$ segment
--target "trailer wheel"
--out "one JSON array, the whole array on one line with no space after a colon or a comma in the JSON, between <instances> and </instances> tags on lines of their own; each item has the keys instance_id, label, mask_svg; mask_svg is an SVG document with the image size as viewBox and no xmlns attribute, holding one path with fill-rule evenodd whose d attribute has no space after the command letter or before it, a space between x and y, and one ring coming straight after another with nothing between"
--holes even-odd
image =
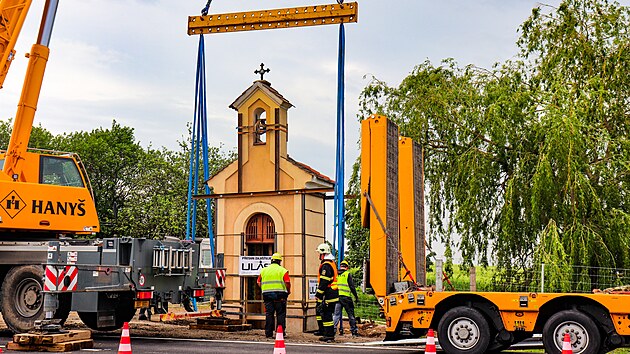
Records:
<instances>
[{"instance_id":1,"label":"trailer wheel","mask_svg":"<svg viewBox=\"0 0 630 354\"><path fill-rule=\"evenodd\" d=\"M593 320L588 316L580 311L572 310L565 310L557 313L550 317L543 327L543 343L547 353L561 353L562 349L564 334L569 332L571 339L571 345L574 354L595 354L599 353L601 342L601 338L599 329Z\"/></svg>"},{"instance_id":2,"label":"trailer wheel","mask_svg":"<svg viewBox=\"0 0 630 354\"><path fill-rule=\"evenodd\" d=\"M474 308L461 306L454 308L445 313L441 319L438 326L438 338L441 346L447 353L460 354L484 354L490 343L490 330L488 322L482 314Z\"/></svg>"},{"instance_id":3,"label":"trailer wheel","mask_svg":"<svg viewBox=\"0 0 630 354\"><path fill-rule=\"evenodd\" d=\"M15 333L22 333L33 329L35 321L45 319L45 314L43 308L44 295L42 291L42 285L44 273L43 267L38 265L26 265L12 268L7 274L2 285L2 303L1 307L3 318L9 329ZM71 294L59 294L59 308L52 318L61 319L63 324L69 315L70 309Z\"/></svg>"}]
</instances>

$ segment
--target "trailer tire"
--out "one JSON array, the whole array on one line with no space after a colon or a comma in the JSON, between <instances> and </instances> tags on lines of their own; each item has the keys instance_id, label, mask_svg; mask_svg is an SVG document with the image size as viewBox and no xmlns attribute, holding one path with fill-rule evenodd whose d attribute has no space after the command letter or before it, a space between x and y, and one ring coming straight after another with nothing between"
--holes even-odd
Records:
<instances>
[{"instance_id":1,"label":"trailer tire","mask_svg":"<svg viewBox=\"0 0 630 354\"><path fill-rule=\"evenodd\" d=\"M481 354L485 353L490 343L490 328L488 322L481 312L473 308L461 306L453 308L444 314L440 320L438 327L438 335L439 343L446 353L460 354Z\"/></svg>"},{"instance_id":2,"label":"trailer tire","mask_svg":"<svg viewBox=\"0 0 630 354\"><path fill-rule=\"evenodd\" d=\"M580 354L595 354L599 353L601 342L601 337L599 329L595 323L588 315L576 310L565 310L557 313L551 316L546 322L543 329L543 342L546 352L553 354L562 352L563 337L565 333L570 333L573 353Z\"/></svg>"},{"instance_id":3,"label":"trailer tire","mask_svg":"<svg viewBox=\"0 0 630 354\"><path fill-rule=\"evenodd\" d=\"M33 329L35 321L45 319L45 314L43 308L44 295L42 290L44 271L42 266L38 265L25 265L11 268L7 274L2 284L2 291L1 308L4 321L11 331L15 333L20 333L27 332ZM59 307L52 318L61 319L62 325L69 315L70 309L71 294L59 294Z\"/></svg>"}]
</instances>

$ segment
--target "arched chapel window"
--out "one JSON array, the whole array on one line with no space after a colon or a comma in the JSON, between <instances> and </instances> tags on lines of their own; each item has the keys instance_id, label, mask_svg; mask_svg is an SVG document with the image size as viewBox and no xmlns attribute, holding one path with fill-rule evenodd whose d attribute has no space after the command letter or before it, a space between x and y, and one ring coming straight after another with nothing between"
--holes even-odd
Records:
<instances>
[{"instance_id":1,"label":"arched chapel window","mask_svg":"<svg viewBox=\"0 0 630 354\"><path fill-rule=\"evenodd\" d=\"M261 213L257 213L251 217L247 224L245 233L246 237L245 243L273 243L275 239L275 225L273 219L269 215Z\"/></svg>"}]
</instances>

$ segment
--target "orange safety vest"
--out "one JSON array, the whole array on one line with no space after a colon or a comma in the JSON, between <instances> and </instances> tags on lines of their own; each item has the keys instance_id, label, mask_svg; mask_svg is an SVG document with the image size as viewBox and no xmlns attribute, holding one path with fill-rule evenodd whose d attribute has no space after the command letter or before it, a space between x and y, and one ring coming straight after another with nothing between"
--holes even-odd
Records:
<instances>
[{"instance_id":1,"label":"orange safety vest","mask_svg":"<svg viewBox=\"0 0 630 354\"><path fill-rule=\"evenodd\" d=\"M338 274L336 265L334 261L330 260L324 260L320 265L318 272L318 284L320 283L321 269L324 264L329 263L333 269L333 277L331 283L327 286L333 290L338 290L337 281Z\"/></svg>"}]
</instances>

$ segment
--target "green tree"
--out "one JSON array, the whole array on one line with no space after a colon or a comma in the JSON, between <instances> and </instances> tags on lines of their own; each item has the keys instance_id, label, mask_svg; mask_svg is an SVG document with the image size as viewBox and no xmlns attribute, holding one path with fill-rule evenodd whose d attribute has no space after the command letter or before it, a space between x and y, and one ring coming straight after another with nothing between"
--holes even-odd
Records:
<instances>
[{"instance_id":1,"label":"green tree","mask_svg":"<svg viewBox=\"0 0 630 354\"><path fill-rule=\"evenodd\" d=\"M129 235L142 236L150 238L157 238L167 235L183 238L185 233L186 195L187 173L184 169L180 168L179 153L168 150L164 148L157 150L150 147L144 152L138 163L138 170L131 178L134 187L129 192L127 201L119 216L122 221L120 228L121 235Z\"/></svg>"},{"instance_id":2,"label":"green tree","mask_svg":"<svg viewBox=\"0 0 630 354\"><path fill-rule=\"evenodd\" d=\"M39 125L33 127L28 145L30 148L45 149L52 149L54 145L54 136L51 132ZM0 121L0 150L7 150L13 128L13 119L9 119L6 121Z\"/></svg>"},{"instance_id":3,"label":"green tree","mask_svg":"<svg viewBox=\"0 0 630 354\"><path fill-rule=\"evenodd\" d=\"M374 78L364 90L360 102L363 117L373 113L385 114L399 124L401 134L420 142L425 147L425 168L431 237L459 247L466 266L476 261L487 265L489 248L493 253L493 260L507 273L522 272L541 262L551 263L561 271L572 265L628 267L630 260L630 221L628 199L630 184L630 150L627 99L630 95L630 45L628 8L601 0L566 0L556 9L548 7L534 9L531 16L521 27L520 54L515 60L497 64L490 70L469 66L460 69L453 59L445 60L438 67L426 62L418 66L396 88Z\"/></svg>"},{"instance_id":4,"label":"green tree","mask_svg":"<svg viewBox=\"0 0 630 354\"><path fill-rule=\"evenodd\" d=\"M350 264L352 268L362 267L364 259L366 259L369 252L369 242L366 241L369 235L368 230L362 227L360 211L360 197L361 189L359 176L360 172L360 156L359 159L354 163L347 194L354 196L354 198L346 200L345 205L346 214L345 217L347 221L346 226L346 232L345 236L347 240L348 247L345 258ZM358 277L362 276L359 272Z\"/></svg>"},{"instance_id":5,"label":"green tree","mask_svg":"<svg viewBox=\"0 0 630 354\"><path fill-rule=\"evenodd\" d=\"M125 207L121 212L121 218L124 222L120 232L125 235L142 235L152 238L156 238L166 235L182 238L186 237L187 194L189 175L190 142L180 142L180 150L172 151L162 148L158 150L150 147L146 150L139 164L138 174L133 177L134 188L129 194L129 198ZM225 153L218 147L209 147L209 169L211 174L215 173L234 160L234 153ZM205 202L197 201L198 209L196 226L197 230L196 237L204 237L208 235ZM199 175L199 186L204 187L203 171L200 167ZM202 188L193 195L206 193Z\"/></svg>"},{"instance_id":6,"label":"green tree","mask_svg":"<svg viewBox=\"0 0 630 354\"><path fill-rule=\"evenodd\" d=\"M157 149L150 147L143 149L135 138L133 128L122 126L114 120L110 129L99 128L88 132L73 132L56 136L40 126L34 127L30 142L31 147L74 152L80 156L85 165L95 194L97 210L101 224L101 232L98 237L124 236L158 238L167 235L184 238L186 229L187 195L190 153L190 141L180 142L178 151L173 151L163 148ZM209 147L209 166L210 174L215 173L235 159L235 152L224 152L221 147ZM205 203L198 201L197 235L208 235ZM0 143L6 146L9 141L13 123L9 121L0 121ZM199 186L204 187L203 173L200 168L199 177ZM201 194L205 192L203 188L193 194Z\"/></svg>"},{"instance_id":7,"label":"green tree","mask_svg":"<svg viewBox=\"0 0 630 354\"><path fill-rule=\"evenodd\" d=\"M97 211L101 225L101 233L103 237L122 236L121 232L127 227L121 221L119 213L126 205L130 195L135 190L134 179L140 172L140 164L144 157L143 149L135 138L133 128L121 126L114 120L110 129L97 128L89 132L74 132L60 136L56 149L64 151L71 151L79 154L84 162L93 188L96 201Z\"/></svg>"}]
</instances>

